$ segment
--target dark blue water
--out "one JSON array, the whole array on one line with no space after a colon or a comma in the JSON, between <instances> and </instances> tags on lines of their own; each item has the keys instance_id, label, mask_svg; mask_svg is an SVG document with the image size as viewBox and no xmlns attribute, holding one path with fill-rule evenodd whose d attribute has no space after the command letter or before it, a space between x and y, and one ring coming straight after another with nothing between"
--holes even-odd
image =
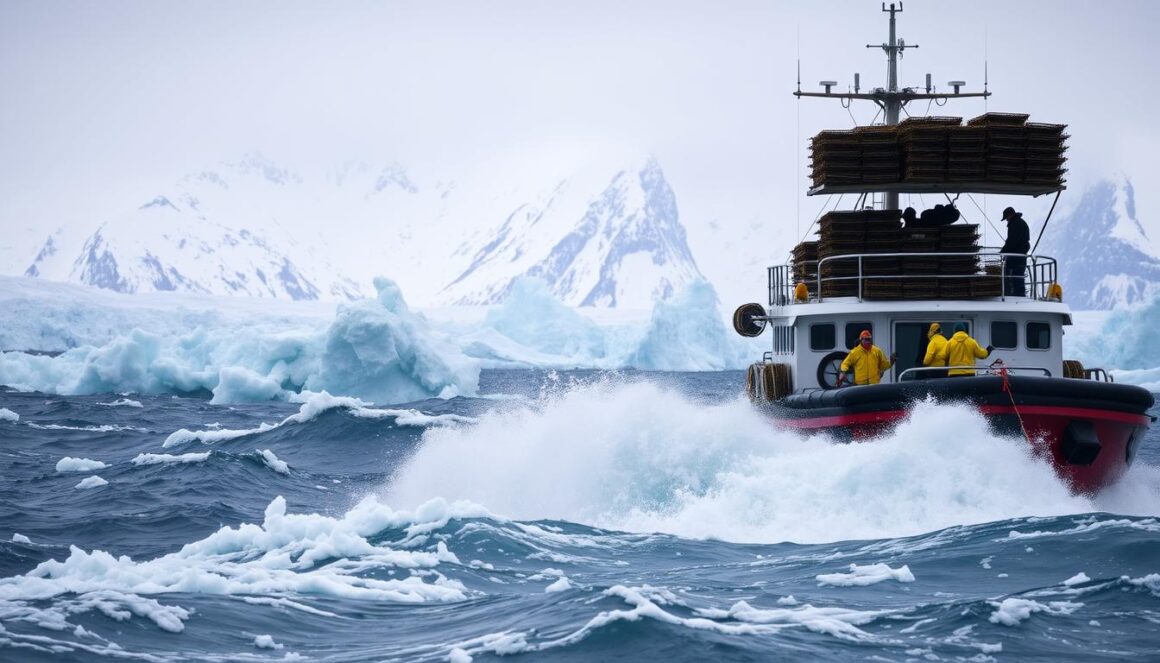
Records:
<instances>
[{"instance_id":1,"label":"dark blue water","mask_svg":"<svg viewBox=\"0 0 1160 663\"><path fill-rule=\"evenodd\" d=\"M364 407L325 401L221 406L190 398L130 395L66 397L0 391L0 406L20 416L0 423L0 660L489 660L501 655L569 660L869 660L1156 660L1160 636L1160 447L1154 430L1122 484L1095 498L1071 495L1045 466L1024 453L1019 440L992 437L969 410L924 406L892 436L874 444L841 445L775 430L737 399L743 374L618 374L485 371L482 398ZM104 463L96 469L69 472L66 457Z\"/></svg>"}]
</instances>

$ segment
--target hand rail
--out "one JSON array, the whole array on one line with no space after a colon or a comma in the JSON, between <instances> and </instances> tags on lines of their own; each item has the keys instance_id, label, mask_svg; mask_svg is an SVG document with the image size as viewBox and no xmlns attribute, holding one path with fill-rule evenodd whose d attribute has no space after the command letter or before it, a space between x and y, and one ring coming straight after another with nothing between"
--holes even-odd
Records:
<instances>
[{"instance_id":1,"label":"hand rail","mask_svg":"<svg viewBox=\"0 0 1160 663\"><path fill-rule=\"evenodd\" d=\"M1007 282L1006 262L1008 258L1025 259L1024 276L1026 287L1024 297L1039 300L1046 299L1049 285L1057 280L1058 262L1054 257L1031 254L1007 253L996 250L992 251L958 252L905 252L841 254L809 262L815 265L816 275L813 279L813 296L816 302L824 302L823 285L854 281L857 286L856 297L860 302L864 297L864 279L871 278L877 280L909 280L970 279L982 277L991 277L998 280L1000 288L999 298L1004 300L1011 295L1006 294ZM865 259L902 258L908 257L935 258L951 257L968 258L981 258L984 265L999 265L998 274L976 272L969 274L941 274L935 269L923 274L867 274ZM793 290L795 281L791 264L768 267L769 302L771 306L782 306L793 302ZM823 266L843 261L857 261L857 275L822 277Z\"/></svg>"},{"instance_id":2,"label":"hand rail","mask_svg":"<svg viewBox=\"0 0 1160 663\"><path fill-rule=\"evenodd\" d=\"M898 375L897 382L902 382L907 375L925 372L937 372L944 375L947 370L972 370L977 376L981 370L986 374L998 374L998 370L990 367L948 366L942 366L940 367L913 367L905 370ZM1026 367L1006 365L1005 367L1008 372L1015 371L1028 371L1041 372L1047 377L1051 377L1052 373L1047 368L1041 367ZM922 378L911 378L915 380Z\"/></svg>"}]
</instances>

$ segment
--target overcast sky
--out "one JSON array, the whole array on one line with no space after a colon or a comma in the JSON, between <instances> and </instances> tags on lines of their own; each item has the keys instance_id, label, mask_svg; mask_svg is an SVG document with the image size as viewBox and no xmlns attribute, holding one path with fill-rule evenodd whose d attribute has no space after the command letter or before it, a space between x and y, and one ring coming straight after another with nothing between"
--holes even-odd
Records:
<instances>
[{"instance_id":1,"label":"overcast sky","mask_svg":"<svg viewBox=\"0 0 1160 663\"><path fill-rule=\"evenodd\" d=\"M804 89L830 78L847 85L858 70L865 88L883 84L884 55L864 46L886 39L886 20L877 1L805 2L437 2L196 2L3 0L0 11L0 230L35 224L92 223L91 213L135 206L186 173L257 150L292 167L327 166L354 158L402 165L430 178L523 151L576 143L627 146L656 154L674 186L692 240L710 219L723 228L755 222L804 230L821 201L803 197L807 138L822 128L844 128L873 118L873 108L792 98L799 56ZM909 0L900 16L899 35L921 48L905 53L900 82L918 86L928 70L941 88L950 79L965 79L972 90L983 86L984 59L989 59L991 101L959 102L930 112L971 117L985 109L1030 112L1035 120L1070 124L1072 185L1121 171L1135 180L1142 214L1160 213L1155 159L1160 153L1160 123L1156 120L1159 2L1128 0L1095 3L1072 0L944 2ZM926 115L926 104L909 112Z\"/></svg>"}]
</instances>

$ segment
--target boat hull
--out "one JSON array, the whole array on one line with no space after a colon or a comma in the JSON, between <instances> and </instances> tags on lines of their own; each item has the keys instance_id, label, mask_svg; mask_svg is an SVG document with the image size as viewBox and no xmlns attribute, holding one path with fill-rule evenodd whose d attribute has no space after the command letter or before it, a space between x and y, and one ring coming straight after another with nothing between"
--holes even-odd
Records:
<instances>
[{"instance_id":1,"label":"boat hull","mask_svg":"<svg viewBox=\"0 0 1160 663\"><path fill-rule=\"evenodd\" d=\"M806 431L827 431L845 440L865 440L882 434L907 417L914 402L930 398L940 402L967 402L979 409L997 434L1027 438L1034 454L1049 461L1058 473L1078 493L1093 493L1116 482L1131 464L1151 421L1148 411L1153 405L1153 395L1140 387L1078 379L1009 376L1005 390L1002 376L981 376L883 384L795 394L765 406L769 413L788 427Z\"/></svg>"}]
</instances>

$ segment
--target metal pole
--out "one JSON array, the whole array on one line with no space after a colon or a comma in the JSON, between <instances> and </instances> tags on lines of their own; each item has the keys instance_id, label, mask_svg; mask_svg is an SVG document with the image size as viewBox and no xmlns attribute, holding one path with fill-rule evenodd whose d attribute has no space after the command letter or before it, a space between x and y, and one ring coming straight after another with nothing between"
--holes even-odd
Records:
<instances>
[{"instance_id":1,"label":"metal pole","mask_svg":"<svg viewBox=\"0 0 1160 663\"><path fill-rule=\"evenodd\" d=\"M885 125L898 125L901 103L896 94L898 90L897 83L897 50L895 7L893 3L889 7L889 42L886 49L888 56L887 84L887 94L884 100L885 120ZM898 193L886 192L884 203L886 209L899 209Z\"/></svg>"}]
</instances>

